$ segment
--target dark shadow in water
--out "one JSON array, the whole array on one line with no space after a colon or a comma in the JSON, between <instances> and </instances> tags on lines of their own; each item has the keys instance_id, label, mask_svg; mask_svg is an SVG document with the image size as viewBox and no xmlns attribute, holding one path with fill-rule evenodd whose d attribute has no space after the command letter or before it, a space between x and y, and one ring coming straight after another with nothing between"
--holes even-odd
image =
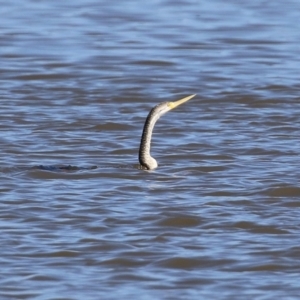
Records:
<instances>
[{"instance_id":1,"label":"dark shadow in water","mask_svg":"<svg viewBox=\"0 0 300 300\"><path fill-rule=\"evenodd\" d=\"M39 165L37 166L32 167L32 169L36 169L54 172L64 172L73 171L92 170L97 169L101 167L95 166L82 167L69 165ZM112 166L115 168L128 169L133 169L148 170L143 167L143 166L136 164L132 165L116 165ZM110 166L106 166L106 168L112 167ZM102 166L101 166L102 169L104 167Z\"/></svg>"},{"instance_id":2,"label":"dark shadow in water","mask_svg":"<svg viewBox=\"0 0 300 300\"><path fill-rule=\"evenodd\" d=\"M33 169L38 169L42 170L55 172L62 171L70 171L87 170L91 170L99 168L96 166L84 167L80 167L69 165L57 165L59 166L52 165L48 166L42 165L38 165L40 166L34 166Z\"/></svg>"}]
</instances>

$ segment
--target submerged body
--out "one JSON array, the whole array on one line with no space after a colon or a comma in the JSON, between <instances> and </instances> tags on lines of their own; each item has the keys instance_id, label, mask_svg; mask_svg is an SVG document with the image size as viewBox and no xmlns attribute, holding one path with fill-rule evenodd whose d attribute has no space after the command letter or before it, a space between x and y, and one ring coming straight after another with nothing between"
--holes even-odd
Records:
<instances>
[{"instance_id":1,"label":"submerged body","mask_svg":"<svg viewBox=\"0 0 300 300\"><path fill-rule=\"evenodd\" d=\"M153 108L149 113L145 122L141 139L140 147L139 152L139 162L143 169L151 170L157 168L158 165L156 160L152 157L150 153L151 141L154 126L157 121L162 115L176 107L189 100L195 96L196 94L189 96L175 102L164 102L159 104Z\"/></svg>"},{"instance_id":2,"label":"submerged body","mask_svg":"<svg viewBox=\"0 0 300 300\"><path fill-rule=\"evenodd\" d=\"M156 160L150 155L151 140L154 127L157 121L162 115L189 100L195 96L196 94L189 96L177 101L173 102L164 102L159 104L152 108L147 117L144 125L139 151L139 160L141 169L150 170L157 168L158 165ZM89 168L83 168L69 165L55 166L46 166L41 165L34 167L42 170L53 171L74 171L84 169L96 169L98 166L87 167Z\"/></svg>"}]
</instances>

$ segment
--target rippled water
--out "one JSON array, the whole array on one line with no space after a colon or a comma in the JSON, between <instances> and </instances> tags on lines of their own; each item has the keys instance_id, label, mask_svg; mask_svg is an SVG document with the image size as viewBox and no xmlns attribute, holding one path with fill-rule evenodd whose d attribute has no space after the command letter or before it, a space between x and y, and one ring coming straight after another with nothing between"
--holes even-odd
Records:
<instances>
[{"instance_id":1,"label":"rippled water","mask_svg":"<svg viewBox=\"0 0 300 300\"><path fill-rule=\"evenodd\" d=\"M157 0L148 2L127 1L122 4L104 1L14 1L1 1L0 36L1 133L0 204L0 293L1 299L120 299L129 296L138 299L298 299L300 292L299 280L300 264L300 187L299 156L300 124L299 42L300 36L300 1L268 2L262 0L246 1L167 1ZM155 128L152 153L160 167L152 172L137 169L137 155L142 127L149 110L159 102L176 100L195 92L198 96L161 118ZM36 169L32 167L40 165L71 165L85 168L66 171ZM96 165L98 169L87 169Z\"/></svg>"}]
</instances>

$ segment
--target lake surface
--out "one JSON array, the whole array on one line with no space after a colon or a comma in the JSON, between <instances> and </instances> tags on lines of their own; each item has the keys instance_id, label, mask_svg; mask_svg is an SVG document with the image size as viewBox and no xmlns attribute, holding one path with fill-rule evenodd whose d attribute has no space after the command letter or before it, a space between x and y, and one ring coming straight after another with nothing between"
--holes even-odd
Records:
<instances>
[{"instance_id":1,"label":"lake surface","mask_svg":"<svg viewBox=\"0 0 300 300\"><path fill-rule=\"evenodd\" d=\"M55 1L1 1L0 10L0 91L0 143L2 151L0 173L0 299L64 300L133 299L300 299L300 174L299 167L300 121L299 42L300 38L299 1L271 2L261 0L245 1L170 1L154 0L147 3L132 0L118 3L91 0ZM162 117L155 126L151 154L157 159L159 167L151 172L138 169L138 151L143 124L150 109L159 102L176 100L195 93L196 97ZM79 169L69 170L33 168L38 166L71 165Z\"/></svg>"}]
</instances>

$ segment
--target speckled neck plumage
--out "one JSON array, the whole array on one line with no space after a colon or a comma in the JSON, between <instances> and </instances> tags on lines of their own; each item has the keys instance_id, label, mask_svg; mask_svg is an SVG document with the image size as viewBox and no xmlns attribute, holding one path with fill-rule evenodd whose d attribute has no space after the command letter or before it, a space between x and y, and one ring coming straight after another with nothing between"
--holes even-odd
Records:
<instances>
[{"instance_id":1,"label":"speckled neck plumage","mask_svg":"<svg viewBox=\"0 0 300 300\"><path fill-rule=\"evenodd\" d=\"M174 102L164 102L157 105L150 111L147 117L145 122L141 139L140 147L139 152L139 161L142 169L146 169L148 170L155 169L158 165L156 160L151 156L150 152L152 135L155 124L160 117L167 112L193 98L196 95L194 94Z\"/></svg>"},{"instance_id":2,"label":"speckled neck plumage","mask_svg":"<svg viewBox=\"0 0 300 300\"><path fill-rule=\"evenodd\" d=\"M161 109L161 107L167 105L167 102L159 104L152 109L151 110L148 115L145 122L141 139L140 147L139 152L139 161L141 165L142 166L149 170L149 169L153 169L157 167L157 163L155 159L151 156L150 152L151 144L151 140L154 127L155 124L159 118L162 114L160 113Z\"/></svg>"}]
</instances>

